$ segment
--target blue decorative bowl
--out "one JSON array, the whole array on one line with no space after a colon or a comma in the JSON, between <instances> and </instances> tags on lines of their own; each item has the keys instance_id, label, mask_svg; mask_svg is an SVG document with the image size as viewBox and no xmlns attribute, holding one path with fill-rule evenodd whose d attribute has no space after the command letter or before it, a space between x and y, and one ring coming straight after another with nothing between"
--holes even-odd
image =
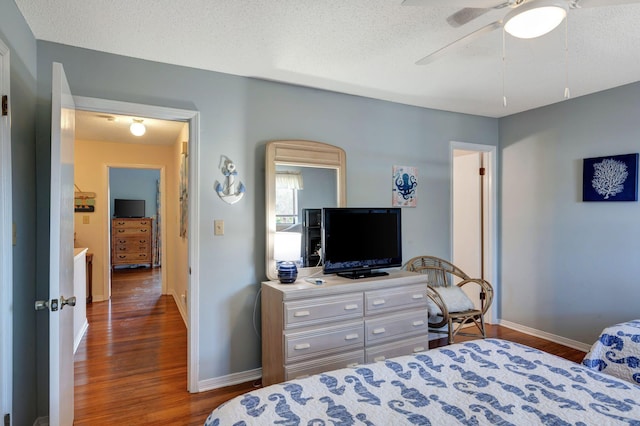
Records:
<instances>
[{"instance_id":1,"label":"blue decorative bowl","mask_svg":"<svg viewBox=\"0 0 640 426\"><path fill-rule=\"evenodd\" d=\"M286 261L282 261L278 266L278 278L282 284L289 284L295 282L297 278L298 273L296 265L294 262Z\"/></svg>"}]
</instances>

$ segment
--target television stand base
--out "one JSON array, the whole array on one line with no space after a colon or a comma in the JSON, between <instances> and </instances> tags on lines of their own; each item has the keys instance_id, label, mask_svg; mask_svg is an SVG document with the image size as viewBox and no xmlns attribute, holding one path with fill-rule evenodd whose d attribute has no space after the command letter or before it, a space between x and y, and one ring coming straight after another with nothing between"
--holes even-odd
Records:
<instances>
[{"instance_id":1,"label":"television stand base","mask_svg":"<svg viewBox=\"0 0 640 426\"><path fill-rule=\"evenodd\" d=\"M352 271L350 272L342 272L336 273L336 275L342 277L350 279L370 278L371 277L387 276L390 273L382 271Z\"/></svg>"}]
</instances>

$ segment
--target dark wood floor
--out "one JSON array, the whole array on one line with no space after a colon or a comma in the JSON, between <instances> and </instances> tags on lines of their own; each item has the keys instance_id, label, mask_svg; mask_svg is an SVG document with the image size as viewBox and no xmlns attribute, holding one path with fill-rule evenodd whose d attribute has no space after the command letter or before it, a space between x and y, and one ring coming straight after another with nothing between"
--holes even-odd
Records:
<instances>
[{"instance_id":1,"label":"dark wood floor","mask_svg":"<svg viewBox=\"0 0 640 426\"><path fill-rule=\"evenodd\" d=\"M89 328L75 356L75 425L142 425L146 424L179 425L202 425L211 410L227 400L253 388L255 383L246 383L212 391L193 394L187 393L187 335L186 328L172 297L161 295L161 269L132 269L115 272L112 281L112 300L108 302L95 302L87 306ZM583 352L499 326L488 326L488 335L514 341L543 350L579 363L584 356ZM446 338L432 342L431 348L446 345ZM457 342L468 338L457 337Z\"/></svg>"}]
</instances>

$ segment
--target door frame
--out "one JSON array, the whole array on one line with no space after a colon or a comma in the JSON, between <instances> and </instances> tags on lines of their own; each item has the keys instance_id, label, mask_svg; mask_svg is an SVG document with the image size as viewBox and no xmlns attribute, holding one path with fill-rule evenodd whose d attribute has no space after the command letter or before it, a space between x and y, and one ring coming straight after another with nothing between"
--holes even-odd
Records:
<instances>
[{"instance_id":1,"label":"door frame","mask_svg":"<svg viewBox=\"0 0 640 426\"><path fill-rule=\"evenodd\" d=\"M194 393L198 392L199 362L199 266L199 161L200 135L200 111L182 109L110 100L106 99L76 96L75 100L77 109L95 112L147 117L156 119L187 122L189 126L189 175L188 179L189 191L189 217L188 229L189 251L188 260L190 273L187 285L188 300L187 307L188 324L187 329L187 391Z\"/></svg>"},{"instance_id":2,"label":"door frame","mask_svg":"<svg viewBox=\"0 0 640 426\"><path fill-rule=\"evenodd\" d=\"M497 171L497 146L451 141L449 158L450 162L450 211L453 212L454 170L454 151L459 150L472 151L485 154L486 162L484 166L486 170L486 197L488 201L485 206L484 224L485 228L485 240L484 244L485 258L484 263L485 279L491 283L494 290L494 297L492 305L485 319L487 323L496 323L498 319L499 292L500 288L498 280L497 251L497 192L498 188ZM450 214L450 234L451 248L450 259L453 255L454 229L453 214Z\"/></svg>"},{"instance_id":3,"label":"door frame","mask_svg":"<svg viewBox=\"0 0 640 426\"><path fill-rule=\"evenodd\" d=\"M10 51L4 42L0 39L0 95L7 95L9 102L9 111L7 116L0 116L0 411L0 415L12 414L13 364L13 308L13 292L12 247L13 235L12 212L12 179L11 156L11 138L10 125L11 121L10 94Z\"/></svg>"}]
</instances>

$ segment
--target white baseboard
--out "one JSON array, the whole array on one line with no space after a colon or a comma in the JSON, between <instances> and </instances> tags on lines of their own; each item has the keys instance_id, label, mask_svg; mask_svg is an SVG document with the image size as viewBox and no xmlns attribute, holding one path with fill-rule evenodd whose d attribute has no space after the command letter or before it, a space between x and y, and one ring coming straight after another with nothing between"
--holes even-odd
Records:
<instances>
[{"instance_id":1,"label":"white baseboard","mask_svg":"<svg viewBox=\"0 0 640 426\"><path fill-rule=\"evenodd\" d=\"M495 324L521 332L530 335L554 342L568 347L582 351L586 353L590 350L592 344L587 344L557 335L535 329L505 320L498 320Z\"/></svg>"},{"instance_id":2,"label":"white baseboard","mask_svg":"<svg viewBox=\"0 0 640 426\"><path fill-rule=\"evenodd\" d=\"M261 379L262 375L261 368L238 373L234 373L226 376L198 381L198 392L202 392L251 381Z\"/></svg>"},{"instance_id":3,"label":"white baseboard","mask_svg":"<svg viewBox=\"0 0 640 426\"><path fill-rule=\"evenodd\" d=\"M87 319L85 318L84 324L79 332L75 337L74 340L74 345L73 352L75 356L75 354L78 348L80 343L86 332L89 326Z\"/></svg>"},{"instance_id":4,"label":"white baseboard","mask_svg":"<svg viewBox=\"0 0 640 426\"><path fill-rule=\"evenodd\" d=\"M188 319L186 310L186 306L182 303L181 298L175 293L175 289L171 289L171 294L184 322L188 330L189 328Z\"/></svg>"},{"instance_id":5,"label":"white baseboard","mask_svg":"<svg viewBox=\"0 0 640 426\"><path fill-rule=\"evenodd\" d=\"M45 417L40 417L36 419L33 426L48 426L49 424L49 417L47 416Z\"/></svg>"}]
</instances>

